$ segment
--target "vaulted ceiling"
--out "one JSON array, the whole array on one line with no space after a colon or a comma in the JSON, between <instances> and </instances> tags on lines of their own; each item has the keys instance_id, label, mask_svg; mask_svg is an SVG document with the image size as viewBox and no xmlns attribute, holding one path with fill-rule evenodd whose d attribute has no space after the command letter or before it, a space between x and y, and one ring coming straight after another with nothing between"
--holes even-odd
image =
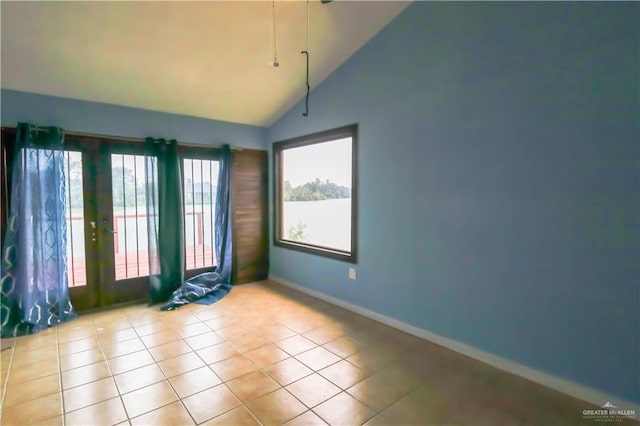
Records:
<instances>
[{"instance_id":1,"label":"vaulted ceiling","mask_svg":"<svg viewBox=\"0 0 640 426\"><path fill-rule=\"evenodd\" d=\"M3 88L76 99L93 101L268 127L305 95L305 56L300 53L307 48L306 1L279 1L275 3L276 43L279 67L275 68L268 65L272 58L272 1L145 2L15 2L1 1L1 83ZM316 86L403 10L409 3L390 1L334 1L327 4L314 0L309 3L310 29L310 78L312 86Z\"/></svg>"}]
</instances>

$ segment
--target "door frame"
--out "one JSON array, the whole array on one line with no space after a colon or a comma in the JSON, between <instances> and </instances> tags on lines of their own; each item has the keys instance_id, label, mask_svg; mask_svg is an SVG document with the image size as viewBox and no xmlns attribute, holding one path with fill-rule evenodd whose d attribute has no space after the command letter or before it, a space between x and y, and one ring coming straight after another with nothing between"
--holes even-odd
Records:
<instances>
[{"instance_id":1,"label":"door frame","mask_svg":"<svg viewBox=\"0 0 640 426\"><path fill-rule=\"evenodd\" d=\"M120 280L115 279L114 235L106 230L113 227L113 207L111 154L145 155L144 144L139 142L128 142L118 141L107 138L65 135L65 150L83 152L83 179L85 250L87 285L69 288L73 306L79 311L83 311L107 307L113 305L133 303L148 300L150 288L148 275Z\"/></svg>"},{"instance_id":2,"label":"door frame","mask_svg":"<svg viewBox=\"0 0 640 426\"><path fill-rule=\"evenodd\" d=\"M138 155L145 155L145 147L143 143L115 141L106 139L100 141L97 155L95 162L97 168L96 181L98 188L103 188L97 193L98 199L96 211L97 215L98 243L102 259L99 263L100 277L99 283L100 307L118 304L131 303L148 300L150 291L149 275L116 280L115 273L115 263L114 240L118 237L107 229L114 229L112 182L111 154Z\"/></svg>"}]
</instances>

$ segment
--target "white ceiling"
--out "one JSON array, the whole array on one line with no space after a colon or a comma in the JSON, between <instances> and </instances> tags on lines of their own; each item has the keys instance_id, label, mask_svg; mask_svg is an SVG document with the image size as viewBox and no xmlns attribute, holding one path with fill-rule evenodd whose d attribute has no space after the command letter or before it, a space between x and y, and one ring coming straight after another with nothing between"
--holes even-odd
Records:
<instances>
[{"instance_id":1,"label":"white ceiling","mask_svg":"<svg viewBox=\"0 0 640 426\"><path fill-rule=\"evenodd\" d=\"M268 127L305 95L305 56L299 53L306 48L306 1L280 1L275 4L279 68L270 67L272 1L146 2L16 2L0 1L2 46L1 83L3 88L120 105ZM310 77L312 87L317 85L404 9L409 3L393 1L334 1L326 5L315 0L310 3Z\"/></svg>"}]
</instances>

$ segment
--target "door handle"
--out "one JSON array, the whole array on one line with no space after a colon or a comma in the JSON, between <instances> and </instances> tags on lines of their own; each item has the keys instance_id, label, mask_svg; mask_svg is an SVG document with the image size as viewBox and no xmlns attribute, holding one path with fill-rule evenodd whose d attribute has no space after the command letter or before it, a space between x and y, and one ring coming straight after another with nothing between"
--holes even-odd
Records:
<instances>
[{"instance_id":1,"label":"door handle","mask_svg":"<svg viewBox=\"0 0 640 426\"><path fill-rule=\"evenodd\" d=\"M104 232L111 233L109 234L114 234L118 232L108 226L108 222L105 218L103 221L104 228Z\"/></svg>"}]
</instances>

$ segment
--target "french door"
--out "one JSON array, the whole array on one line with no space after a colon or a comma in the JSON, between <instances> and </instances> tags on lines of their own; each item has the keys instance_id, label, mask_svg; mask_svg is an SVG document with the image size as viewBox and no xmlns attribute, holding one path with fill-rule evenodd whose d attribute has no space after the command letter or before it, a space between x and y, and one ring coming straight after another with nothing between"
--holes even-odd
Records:
<instances>
[{"instance_id":1,"label":"french door","mask_svg":"<svg viewBox=\"0 0 640 426\"><path fill-rule=\"evenodd\" d=\"M152 245L156 218L149 207L156 201L149 195L156 182L156 169L150 168L144 156L144 144L137 142L118 142L108 138L66 135L64 160L67 204L66 222L67 228L67 268L71 299L75 308L81 311L121 303L147 300L149 292L149 275L157 259ZM214 269L217 263L214 249L215 231L214 213L219 166L219 150L201 147L179 147L183 201L183 217L175 220L184 226L184 245L175 249L182 250L185 256L185 278ZM16 129L2 127L1 135L3 144L3 158L0 164L2 179L2 218L5 217L11 185L10 174L5 174L5 164L10 171Z\"/></svg>"},{"instance_id":2,"label":"french door","mask_svg":"<svg viewBox=\"0 0 640 426\"><path fill-rule=\"evenodd\" d=\"M117 142L103 139L76 138L69 136L66 140L65 162L67 185L67 258L70 293L73 305L78 311L147 299L149 291L149 274L159 270L154 267L158 261L154 243L158 220L154 206L157 201L157 169L144 154L144 144ZM217 153L209 149L181 148L179 153L182 173L183 205L183 217L176 220L182 222L185 237L184 246L175 248L183 251L185 258L185 278L213 269L217 263L213 248L215 236L214 210L219 167Z\"/></svg>"},{"instance_id":3,"label":"french door","mask_svg":"<svg viewBox=\"0 0 640 426\"><path fill-rule=\"evenodd\" d=\"M65 157L67 193L67 258L70 293L73 305L79 310L83 310L146 299L149 291L149 274L157 260L153 240L157 219L152 212L156 209L150 208L155 200L156 168L151 166L144 155L142 144L117 143L97 139L90 141L67 138Z\"/></svg>"}]
</instances>

